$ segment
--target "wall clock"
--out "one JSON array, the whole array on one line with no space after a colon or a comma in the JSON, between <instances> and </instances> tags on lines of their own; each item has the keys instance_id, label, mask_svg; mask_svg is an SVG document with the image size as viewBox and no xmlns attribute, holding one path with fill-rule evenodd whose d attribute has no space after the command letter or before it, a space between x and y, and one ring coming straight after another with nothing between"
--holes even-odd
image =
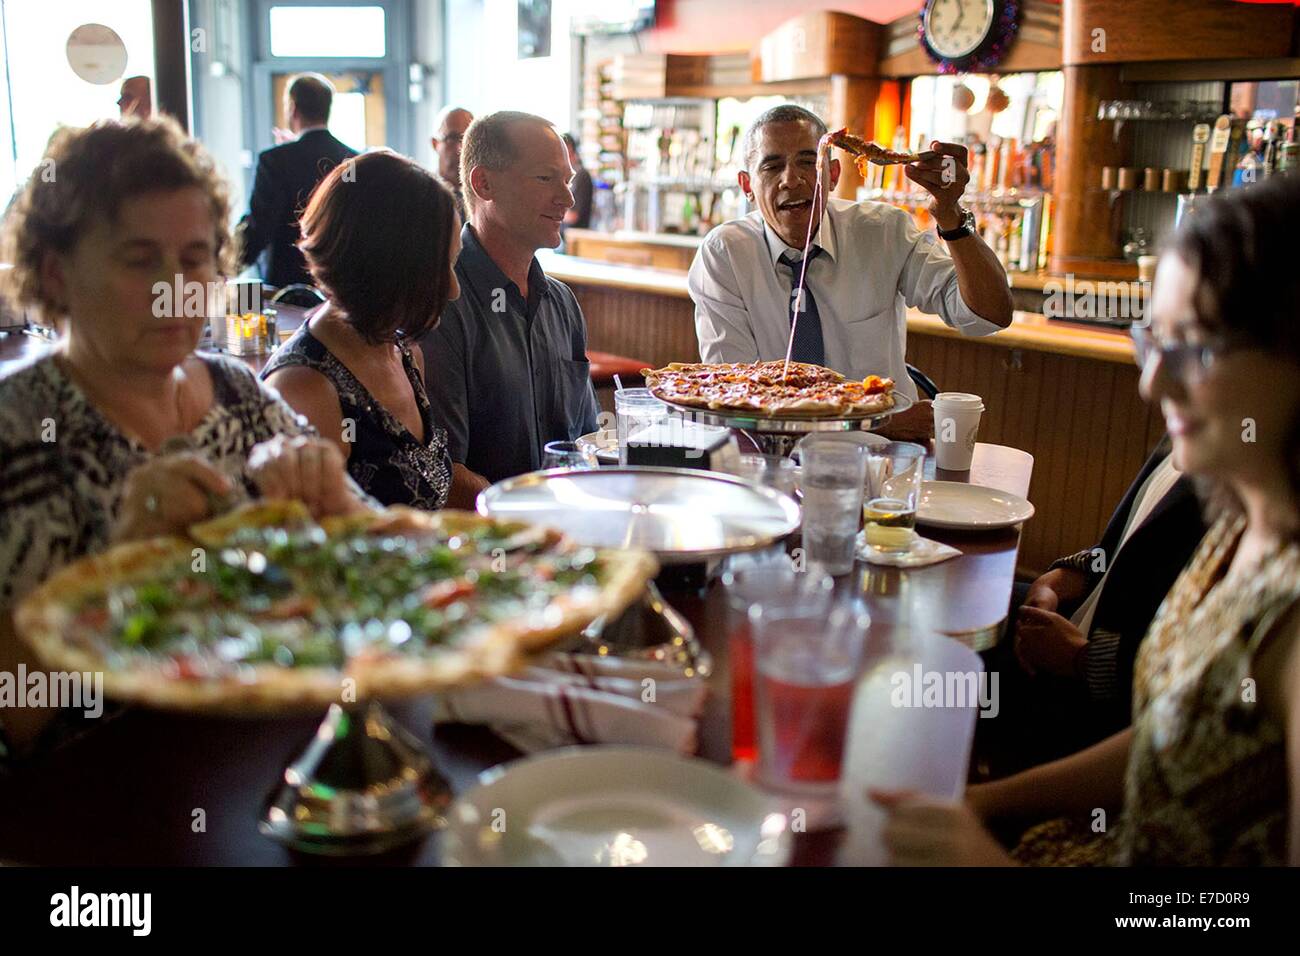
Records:
<instances>
[{"instance_id":1,"label":"wall clock","mask_svg":"<svg viewBox=\"0 0 1300 956\"><path fill-rule=\"evenodd\" d=\"M926 0L919 19L918 36L922 47L943 73L976 72L991 70L1005 57L1017 33L1020 9L1018 0Z\"/></svg>"}]
</instances>

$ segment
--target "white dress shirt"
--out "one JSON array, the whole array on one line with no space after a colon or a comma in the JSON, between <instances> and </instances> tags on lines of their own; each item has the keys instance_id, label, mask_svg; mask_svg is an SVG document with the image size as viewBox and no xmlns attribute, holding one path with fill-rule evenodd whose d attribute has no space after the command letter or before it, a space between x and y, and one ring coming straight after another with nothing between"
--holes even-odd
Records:
<instances>
[{"instance_id":1,"label":"white dress shirt","mask_svg":"<svg viewBox=\"0 0 1300 956\"><path fill-rule=\"evenodd\" d=\"M917 392L905 369L906 306L939 315L946 324L967 335L988 335L1001 328L974 313L961 298L952 258L933 233L920 231L907 211L882 203L831 199L813 241L824 251L809 263L804 284L815 298L821 322L826 365L856 380L873 373L893 378L899 391L915 399ZM688 288L696 307L695 320L701 360L708 363L784 360L790 337L791 274L776 261L788 250L800 259L803 251L786 246L757 211L715 227L702 243L689 271Z\"/></svg>"}]
</instances>

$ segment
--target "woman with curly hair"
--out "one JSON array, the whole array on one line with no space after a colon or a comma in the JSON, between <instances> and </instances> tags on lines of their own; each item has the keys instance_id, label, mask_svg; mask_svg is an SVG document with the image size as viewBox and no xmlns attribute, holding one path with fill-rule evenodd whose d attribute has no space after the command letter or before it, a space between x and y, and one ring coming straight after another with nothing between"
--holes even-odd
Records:
<instances>
[{"instance_id":1,"label":"woman with curly hair","mask_svg":"<svg viewBox=\"0 0 1300 956\"><path fill-rule=\"evenodd\" d=\"M0 378L0 670L14 671L26 654L12 632L14 604L59 566L120 541L175 532L251 495L301 499L317 514L351 512L369 505L345 474L341 456L239 360L196 352L208 309L190 307L189 296L160 295L158 289L220 288L229 248L227 193L208 153L166 117L63 130L53 138L39 174L33 175L7 218L4 257L13 263L8 290L20 304L33 307L62 334L54 350ZM2 721L12 741L28 741L52 715L24 708L5 712Z\"/></svg>"}]
</instances>

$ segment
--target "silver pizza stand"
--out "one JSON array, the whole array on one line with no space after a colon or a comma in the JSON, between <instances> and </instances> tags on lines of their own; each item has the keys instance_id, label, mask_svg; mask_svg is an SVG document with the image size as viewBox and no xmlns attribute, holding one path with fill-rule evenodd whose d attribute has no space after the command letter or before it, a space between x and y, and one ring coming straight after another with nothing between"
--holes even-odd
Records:
<instances>
[{"instance_id":1,"label":"silver pizza stand","mask_svg":"<svg viewBox=\"0 0 1300 956\"><path fill-rule=\"evenodd\" d=\"M792 415L777 417L762 417L753 413L705 409L668 402L663 403L683 418L700 424L726 427L742 431L765 454L788 457L799 439L808 434L859 431L869 431L886 422L890 417L911 407L914 403L910 397L894 391L894 404L889 409L867 414L837 417Z\"/></svg>"},{"instance_id":2,"label":"silver pizza stand","mask_svg":"<svg viewBox=\"0 0 1300 956\"><path fill-rule=\"evenodd\" d=\"M580 544L602 548L640 548L654 553L667 573L734 554L765 548L783 540L800 526L800 506L789 496L734 476L705 470L660 467L615 467L586 470L558 469L529 473L493 485L480 494L476 506L481 515L508 520L523 520L556 527ZM711 663L685 619L665 601L654 582L650 582L643 599L614 621L597 621L583 632L580 643L569 649L589 653L650 657L675 663L688 673L708 674Z\"/></svg>"},{"instance_id":3,"label":"silver pizza stand","mask_svg":"<svg viewBox=\"0 0 1300 956\"><path fill-rule=\"evenodd\" d=\"M260 832L285 846L301 852L332 856L376 854L401 846L445 825L445 811L453 799L450 785L436 767L427 746L399 724L377 700L331 705L315 735L283 772L281 779L268 796L259 825Z\"/></svg>"}]
</instances>

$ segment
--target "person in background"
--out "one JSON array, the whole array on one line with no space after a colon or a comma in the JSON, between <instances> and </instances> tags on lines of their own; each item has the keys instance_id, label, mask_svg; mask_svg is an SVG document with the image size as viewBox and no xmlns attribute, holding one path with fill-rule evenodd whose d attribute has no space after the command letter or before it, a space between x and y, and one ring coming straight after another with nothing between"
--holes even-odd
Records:
<instances>
[{"instance_id":1,"label":"person in background","mask_svg":"<svg viewBox=\"0 0 1300 956\"><path fill-rule=\"evenodd\" d=\"M1159 443L1117 507L1098 544L1058 560L1029 586L1026 598L1013 615L1009 636L994 653L987 669L1002 673L1002 702L997 717L977 723L978 751L1017 770L1072 753L1126 728L1131 721L1133 668L1139 646L1162 600L1199 545L1206 529L1192 478L1177 470L1169 437ZM989 755L986 743L997 750Z\"/></svg>"},{"instance_id":2,"label":"person in background","mask_svg":"<svg viewBox=\"0 0 1300 956\"><path fill-rule=\"evenodd\" d=\"M147 76L137 75L125 79L122 83L117 104L122 119L133 117L144 119L152 115L153 109L151 87L151 81Z\"/></svg>"},{"instance_id":3,"label":"person in background","mask_svg":"<svg viewBox=\"0 0 1300 956\"><path fill-rule=\"evenodd\" d=\"M876 793L873 798L890 813L884 837L898 864L983 864L1011 862L980 821L1057 818L1032 828L1021 839L1014 858L1026 863L1109 863L1125 865L1300 865L1300 327L1295 319L1300 283L1289 238L1300 215L1300 178L1279 175L1249 187L1220 192L1184 222L1157 266L1150 328L1135 328L1143 396L1160 405L1172 440L1174 464L1204 484L1212 526L1156 613L1134 664L1133 726L1077 754L1000 780L967 788L967 804L942 802L912 793Z\"/></svg>"},{"instance_id":4,"label":"person in background","mask_svg":"<svg viewBox=\"0 0 1300 956\"><path fill-rule=\"evenodd\" d=\"M271 358L261 376L342 452L350 475L361 488L384 505L398 504L429 510L441 508L448 500L452 478L446 431L435 422L426 393L423 354L410 344L437 322L447 301L460 293L453 268L459 249L460 225L450 193L434 175L409 159L384 149L346 160L329 174L313 194L302 218L302 248L315 284L329 299ZM472 498L457 503L472 508Z\"/></svg>"},{"instance_id":5,"label":"person in background","mask_svg":"<svg viewBox=\"0 0 1300 956\"><path fill-rule=\"evenodd\" d=\"M570 162L575 172L574 178L570 188L574 194L575 206L566 214L565 221L566 227L586 229L590 227L593 197L593 181L591 175L582 164L576 140L570 133L564 133L563 138L567 147Z\"/></svg>"},{"instance_id":6,"label":"person in background","mask_svg":"<svg viewBox=\"0 0 1300 956\"><path fill-rule=\"evenodd\" d=\"M436 132L431 141L438 160L438 175L455 199L457 212L462 222L468 222L461 180L461 154L465 132L474 118L471 112L461 107L449 105L442 108L435 118L434 124Z\"/></svg>"},{"instance_id":7,"label":"person in background","mask_svg":"<svg viewBox=\"0 0 1300 956\"><path fill-rule=\"evenodd\" d=\"M422 338L433 408L448 430L451 456L457 468L471 473L457 478L459 486L471 490L540 467L543 446L551 440L572 440L596 429L598 409L586 352L586 323L571 289L544 273L534 254L537 249L557 247L564 216L574 203L569 185L573 172L563 140L548 120L527 113L503 111L475 120L466 133L461 173L470 220L461 232L461 252L455 268L462 296L448 305L438 326Z\"/></svg>"},{"instance_id":8,"label":"person in background","mask_svg":"<svg viewBox=\"0 0 1300 956\"><path fill-rule=\"evenodd\" d=\"M840 160L820 158L816 147L828 128L818 115L788 103L765 111L751 125L744 136L744 168L738 173L739 185L757 211L714 228L703 241L688 273L688 287L694 303L701 360L707 363L753 362L786 359L795 311L793 292L801 276L806 237L811 236L802 307L794 334L793 360L823 365L857 380L872 374L893 378L897 392L915 400L918 393L906 369L906 306L936 314L964 335L988 335L1011 324L1012 302L1005 269L973 228L973 216L958 204L969 178L966 147L932 142L935 157L905 167L907 177L933 195L932 211L944 243L917 228L908 212L885 203L829 199L840 177ZM891 419L888 431L897 438L926 437L934 430L929 402L921 402ZM823 172L817 193L819 163Z\"/></svg>"},{"instance_id":9,"label":"person in background","mask_svg":"<svg viewBox=\"0 0 1300 956\"><path fill-rule=\"evenodd\" d=\"M106 121L56 134L47 156L58 168L58 177L32 176L6 224L2 254L11 263L5 291L63 332L55 348L0 378L0 673L42 669L13 633L12 612L18 601L61 566L119 542L178 533L252 495L303 500L316 515L353 513L371 505L347 477L339 450L322 439L239 359L195 351L207 316L188 314L181 291L161 310L155 284L221 283L229 251L227 186L209 155L168 117L144 120ZM30 745L56 715L47 709L18 707L0 715L0 754Z\"/></svg>"},{"instance_id":10,"label":"person in background","mask_svg":"<svg viewBox=\"0 0 1300 956\"><path fill-rule=\"evenodd\" d=\"M287 123L296 139L263 151L259 157L248 211L237 227L241 266L249 266L263 259L262 276L267 283L276 287L311 282L298 242L300 213L317 184L335 166L357 153L330 134L327 128L334 88L324 76L309 73L294 77L287 86L285 100Z\"/></svg>"}]
</instances>

